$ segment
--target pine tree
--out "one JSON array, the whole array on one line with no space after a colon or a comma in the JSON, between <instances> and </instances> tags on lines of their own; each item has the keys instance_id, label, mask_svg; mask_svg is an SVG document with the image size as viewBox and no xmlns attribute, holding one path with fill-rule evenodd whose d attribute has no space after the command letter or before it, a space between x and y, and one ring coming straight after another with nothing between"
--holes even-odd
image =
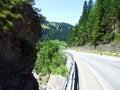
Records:
<instances>
[{"instance_id":1,"label":"pine tree","mask_svg":"<svg viewBox=\"0 0 120 90\"><path fill-rule=\"evenodd\" d=\"M88 11L90 14L90 12L93 7L93 0L89 0L88 5Z\"/></svg>"},{"instance_id":2,"label":"pine tree","mask_svg":"<svg viewBox=\"0 0 120 90\"><path fill-rule=\"evenodd\" d=\"M72 38L77 38L77 40L72 41L77 44L76 45L84 46L85 45L93 45L95 46L101 44L105 44L113 42L120 42L120 0L119 1L117 0L96 0L96 2L93 8L93 1L91 0L89 0L88 5L86 1L84 3L83 9L83 13L79 20L78 25L78 27L76 31L76 27L74 31L75 33L77 30L77 34Z\"/></svg>"}]
</instances>

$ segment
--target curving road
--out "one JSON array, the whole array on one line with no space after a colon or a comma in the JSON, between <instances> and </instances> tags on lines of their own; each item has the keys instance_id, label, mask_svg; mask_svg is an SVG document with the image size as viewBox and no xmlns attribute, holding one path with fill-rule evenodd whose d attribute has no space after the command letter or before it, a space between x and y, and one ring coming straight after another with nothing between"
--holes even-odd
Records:
<instances>
[{"instance_id":1,"label":"curving road","mask_svg":"<svg viewBox=\"0 0 120 90\"><path fill-rule=\"evenodd\" d=\"M120 75L120 58L116 58L114 57L101 55L86 53L79 52L72 50L66 50L66 54L69 54L76 62L78 68L79 80L79 90L120 90L120 77L119 79Z\"/></svg>"}]
</instances>

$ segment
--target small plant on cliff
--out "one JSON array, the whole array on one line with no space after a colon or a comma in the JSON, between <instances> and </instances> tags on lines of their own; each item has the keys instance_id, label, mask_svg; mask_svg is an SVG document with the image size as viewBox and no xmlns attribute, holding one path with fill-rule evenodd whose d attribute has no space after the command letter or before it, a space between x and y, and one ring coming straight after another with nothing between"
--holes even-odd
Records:
<instances>
[{"instance_id":1,"label":"small plant on cliff","mask_svg":"<svg viewBox=\"0 0 120 90\"><path fill-rule=\"evenodd\" d=\"M13 13L12 10L14 7L19 7L21 3L26 3L27 4L30 2L27 0L20 0L22 1L18 0L0 0L0 25L1 29L8 30L12 25L13 27L13 23L12 20L14 19L23 18L21 17L23 16L18 13Z\"/></svg>"},{"instance_id":2,"label":"small plant on cliff","mask_svg":"<svg viewBox=\"0 0 120 90\"><path fill-rule=\"evenodd\" d=\"M19 9L20 11L21 10L23 6L28 5L30 5L32 7L33 2L34 4L34 0L0 0L0 29L5 30L9 32L10 32L10 28L14 26L14 25L13 21L17 19L19 19L24 20L23 16L19 11ZM44 20L42 15L37 12L37 11L33 9L36 13L35 12L35 16L38 16L38 18L40 21L40 23ZM17 7L18 11L16 11L13 10L16 9Z\"/></svg>"},{"instance_id":3,"label":"small plant on cliff","mask_svg":"<svg viewBox=\"0 0 120 90\"><path fill-rule=\"evenodd\" d=\"M67 72L67 69L65 65L66 60L66 56L61 52L60 51L60 46L61 48L60 43L60 41L56 40L55 41L51 40L52 41L43 42L39 42L37 45L37 50L39 50L38 54L37 55L37 59L36 63L35 70L37 74L41 74L42 76L49 75L50 77L50 74L59 74L65 76L66 76ZM63 43L62 45L64 45Z\"/></svg>"}]
</instances>

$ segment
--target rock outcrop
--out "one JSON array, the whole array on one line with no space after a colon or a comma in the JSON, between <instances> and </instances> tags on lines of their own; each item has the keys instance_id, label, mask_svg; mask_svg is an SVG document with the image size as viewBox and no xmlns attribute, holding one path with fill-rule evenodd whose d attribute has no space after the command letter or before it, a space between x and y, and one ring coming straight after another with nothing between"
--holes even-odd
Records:
<instances>
[{"instance_id":1,"label":"rock outcrop","mask_svg":"<svg viewBox=\"0 0 120 90\"><path fill-rule=\"evenodd\" d=\"M36 57L36 51L34 47L34 46L37 41L41 36L40 20L38 18L37 14L30 5L21 5L21 7L16 7L11 10L14 13L19 13L23 16L22 19L15 19L11 20L14 22L14 27L10 28L10 30L8 31L6 31L0 28L0 90L38 90L38 84L32 73L33 68L34 68Z\"/></svg>"}]
</instances>

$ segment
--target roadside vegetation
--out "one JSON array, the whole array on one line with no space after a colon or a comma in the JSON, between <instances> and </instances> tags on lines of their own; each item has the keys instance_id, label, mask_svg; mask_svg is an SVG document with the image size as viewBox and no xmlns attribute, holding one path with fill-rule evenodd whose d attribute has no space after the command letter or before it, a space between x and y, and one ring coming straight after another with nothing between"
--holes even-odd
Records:
<instances>
[{"instance_id":1,"label":"roadside vegetation","mask_svg":"<svg viewBox=\"0 0 120 90\"><path fill-rule=\"evenodd\" d=\"M120 52L114 52L102 51L92 51L86 50L88 51L84 50L80 50L74 49L80 52L84 52L96 54L103 55L113 56L120 57Z\"/></svg>"},{"instance_id":2,"label":"roadside vegetation","mask_svg":"<svg viewBox=\"0 0 120 90\"><path fill-rule=\"evenodd\" d=\"M37 59L34 71L38 74L40 78L39 78L40 80L47 75L48 77L47 81L49 79L51 74L58 75L67 76L67 69L65 63L66 65L66 57L64 53L60 51L63 49L65 49L66 44L64 42L56 40L49 40L51 41L39 42L37 44L37 48L38 52L37 55Z\"/></svg>"},{"instance_id":3,"label":"roadside vegetation","mask_svg":"<svg viewBox=\"0 0 120 90\"><path fill-rule=\"evenodd\" d=\"M120 57L120 52L106 52L94 51L89 51L89 53L93 53L102 55L115 56Z\"/></svg>"}]
</instances>

